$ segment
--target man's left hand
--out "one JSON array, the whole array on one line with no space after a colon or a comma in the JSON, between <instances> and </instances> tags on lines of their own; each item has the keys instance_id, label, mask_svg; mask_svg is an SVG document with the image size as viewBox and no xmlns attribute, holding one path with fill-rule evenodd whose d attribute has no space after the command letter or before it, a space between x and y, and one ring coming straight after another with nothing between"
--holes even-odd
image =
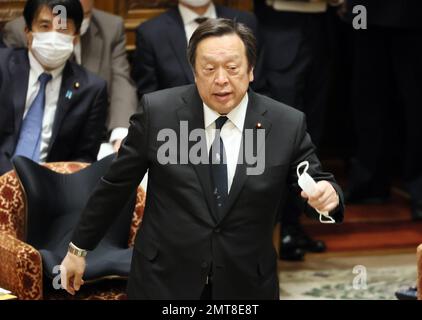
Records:
<instances>
[{"instance_id":1,"label":"man's left hand","mask_svg":"<svg viewBox=\"0 0 422 320\"><path fill-rule=\"evenodd\" d=\"M333 186L327 181L318 182L316 187L317 191L311 196L307 195L303 190L301 196L308 200L308 204L313 208L321 212L331 212L339 206L339 198L337 193Z\"/></svg>"}]
</instances>

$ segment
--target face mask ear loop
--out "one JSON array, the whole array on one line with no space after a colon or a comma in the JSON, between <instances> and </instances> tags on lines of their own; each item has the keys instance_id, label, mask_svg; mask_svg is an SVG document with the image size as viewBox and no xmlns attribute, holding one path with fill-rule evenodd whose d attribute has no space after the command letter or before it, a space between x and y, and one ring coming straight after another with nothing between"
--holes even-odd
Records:
<instances>
[{"instance_id":1,"label":"face mask ear loop","mask_svg":"<svg viewBox=\"0 0 422 320\"><path fill-rule=\"evenodd\" d=\"M310 165L308 161L303 161L297 168L297 174L298 178L307 173ZM319 214L319 219L320 223L325 224L334 224L335 222L335 220L330 216L325 213L319 212L317 209L317 211ZM304 168L303 172L301 174L301 169Z\"/></svg>"},{"instance_id":2,"label":"face mask ear loop","mask_svg":"<svg viewBox=\"0 0 422 320\"><path fill-rule=\"evenodd\" d=\"M320 213L322 212L317 211L319 214L319 219L320 223L325 224L334 224L335 222L335 221L331 216ZM324 218L326 219L328 220L324 220Z\"/></svg>"},{"instance_id":3,"label":"face mask ear loop","mask_svg":"<svg viewBox=\"0 0 422 320\"><path fill-rule=\"evenodd\" d=\"M310 165L308 161L305 161L300 164L299 165L297 168L297 174L298 178L299 178L309 170L309 167ZM301 174L300 171L304 166L305 168Z\"/></svg>"}]
</instances>

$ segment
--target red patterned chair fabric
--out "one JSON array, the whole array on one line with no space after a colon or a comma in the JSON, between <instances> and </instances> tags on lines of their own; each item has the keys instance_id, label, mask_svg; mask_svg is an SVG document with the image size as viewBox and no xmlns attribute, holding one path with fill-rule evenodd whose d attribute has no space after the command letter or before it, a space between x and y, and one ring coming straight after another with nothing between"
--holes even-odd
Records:
<instances>
[{"instance_id":1,"label":"red patterned chair fabric","mask_svg":"<svg viewBox=\"0 0 422 320\"><path fill-rule=\"evenodd\" d=\"M76 296L72 297L63 291L48 291L43 289L43 279L42 262L40 253L32 247L24 242L25 234L25 197L16 174L12 171L0 177L0 287L8 289L21 300L36 300L47 299L60 300L64 299L103 300L121 300L126 299L125 291L126 287L126 281L121 279L110 279L94 284L86 284ZM137 194L137 199L128 242L128 246L133 246L137 230L142 220L145 204L145 191L139 186ZM67 162L68 163L52 163L44 165L53 171L65 174L74 173L88 166L88 164Z\"/></svg>"}]
</instances>

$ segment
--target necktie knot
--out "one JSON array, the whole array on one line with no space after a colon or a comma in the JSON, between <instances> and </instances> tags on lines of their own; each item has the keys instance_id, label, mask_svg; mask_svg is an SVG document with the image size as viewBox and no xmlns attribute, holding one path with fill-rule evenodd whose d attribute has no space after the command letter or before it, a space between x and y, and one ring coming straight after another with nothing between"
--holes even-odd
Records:
<instances>
[{"instance_id":1,"label":"necktie knot","mask_svg":"<svg viewBox=\"0 0 422 320\"><path fill-rule=\"evenodd\" d=\"M228 119L226 116L222 116L220 117L215 121L216 125L216 130L221 130L225 123L226 123Z\"/></svg>"},{"instance_id":2,"label":"necktie knot","mask_svg":"<svg viewBox=\"0 0 422 320\"><path fill-rule=\"evenodd\" d=\"M52 77L52 75L51 74L43 73L39 76L39 78L38 79L41 85L44 86L50 81L51 81Z\"/></svg>"},{"instance_id":3,"label":"necktie knot","mask_svg":"<svg viewBox=\"0 0 422 320\"><path fill-rule=\"evenodd\" d=\"M199 17L195 19L195 22L200 25L208 20L210 18L204 17Z\"/></svg>"}]
</instances>

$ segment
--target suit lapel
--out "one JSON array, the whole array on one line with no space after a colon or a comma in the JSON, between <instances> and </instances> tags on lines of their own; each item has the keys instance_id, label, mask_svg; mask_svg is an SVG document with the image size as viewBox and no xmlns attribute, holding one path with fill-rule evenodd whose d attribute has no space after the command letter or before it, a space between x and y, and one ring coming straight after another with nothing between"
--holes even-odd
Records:
<instances>
[{"instance_id":1,"label":"suit lapel","mask_svg":"<svg viewBox=\"0 0 422 320\"><path fill-rule=\"evenodd\" d=\"M19 60L17 55L15 55L11 64L10 71L11 76L12 74L13 90L14 121L14 132L16 132L18 137L20 130L20 128L24 114L26 99L28 88L29 77L30 69L28 55L28 51L22 51L22 55L19 55Z\"/></svg>"},{"instance_id":2,"label":"suit lapel","mask_svg":"<svg viewBox=\"0 0 422 320\"><path fill-rule=\"evenodd\" d=\"M167 28L167 35L168 37L175 55L177 58L181 67L190 83L194 83L194 79L192 71L187 58L187 41L183 21L178 10L174 8L168 11L167 20L168 25L169 23L169 28Z\"/></svg>"},{"instance_id":3,"label":"suit lapel","mask_svg":"<svg viewBox=\"0 0 422 320\"><path fill-rule=\"evenodd\" d=\"M77 81L71 63L68 62L65 67L63 71L62 82L60 90L54 122L51 140L49 146L49 151L50 151L55 141L60 130L60 128L64 118L69 110L71 106L72 96L75 100L74 95L76 94L74 86Z\"/></svg>"},{"instance_id":4,"label":"suit lapel","mask_svg":"<svg viewBox=\"0 0 422 320\"><path fill-rule=\"evenodd\" d=\"M196 87L192 86L192 90L188 90L190 94L184 96L183 99L186 106L177 110L179 121L188 121L189 127L189 133L196 129L201 129L205 133L204 126L203 103L196 89ZM209 210L212 214L213 223L216 223L217 211L217 207L212 193L212 189L209 165L205 164L194 165L189 161L190 165L194 168L200 182ZM189 151L192 147L196 142L189 141ZM203 136L204 141L206 144L205 136ZM209 215L206 216L209 220Z\"/></svg>"},{"instance_id":5,"label":"suit lapel","mask_svg":"<svg viewBox=\"0 0 422 320\"><path fill-rule=\"evenodd\" d=\"M210 169L208 164L202 164L196 165L190 164L194 169L200 182L207 203L213 219L215 223L221 223L223 219L227 216L235 203L248 178L247 171L248 165L243 161L237 166L235 175L229 195L228 200L223 210L220 221L218 221L218 209L213 194L210 173ZM184 102L186 106L179 109L177 113L180 121L188 121L189 125L189 133L196 129L204 129L203 103L196 89L193 85L191 89L195 91L193 95L191 91L183 97ZM265 135L267 139L273 124L265 117L266 109L258 104L257 95L250 89L248 108L246 115L242 143L245 138L245 133L247 129L254 131L254 137L255 145L257 140L256 135L257 130L265 130ZM189 144L189 151L195 143L190 141ZM264 150L254 150L255 155ZM261 129L257 129L257 124L261 124Z\"/></svg>"},{"instance_id":6,"label":"suit lapel","mask_svg":"<svg viewBox=\"0 0 422 320\"><path fill-rule=\"evenodd\" d=\"M242 140L242 147L244 144L246 130L252 130L254 138L254 145L256 144L257 138L256 134L257 130L265 130L265 136L267 138L272 126L270 121L264 117L267 110L258 104L258 103L256 94L251 89L249 92L249 102L248 104ZM244 160L239 165L238 163L232 185L227 202L224 207L220 222L226 217L235 203L248 177L247 172L248 165L245 160ZM259 154L262 150L257 150L254 147L254 155ZM257 129L257 124L261 124L261 128ZM244 152L241 147L240 152ZM249 164L253 167L255 165Z\"/></svg>"},{"instance_id":7,"label":"suit lapel","mask_svg":"<svg viewBox=\"0 0 422 320\"><path fill-rule=\"evenodd\" d=\"M95 17L95 10L94 12L91 24L89 28L87 33L81 38L81 60L83 66L90 71L96 74L100 74L100 65L103 49L104 44Z\"/></svg>"}]
</instances>

